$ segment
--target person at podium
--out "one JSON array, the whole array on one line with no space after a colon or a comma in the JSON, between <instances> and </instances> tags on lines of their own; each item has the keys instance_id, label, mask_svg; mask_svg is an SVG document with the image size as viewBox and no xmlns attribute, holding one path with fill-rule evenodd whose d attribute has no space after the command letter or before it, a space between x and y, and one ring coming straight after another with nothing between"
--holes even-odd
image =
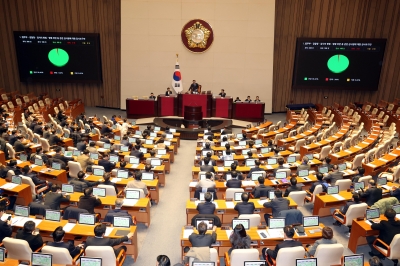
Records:
<instances>
[{"instance_id":1,"label":"person at podium","mask_svg":"<svg viewBox=\"0 0 400 266\"><path fill-rule=\"evenodd\" d=\"M250 96L247 96L247 99L246 97L245 102L248 102L249 103L253 101L251 99Z\"/></svg>"},{"instance_id":2,"label":"person at podium","mask_svg":"<svg viewBox=\"0 0 400 266\"><path fill-rule=\"evenodd\" d=\"M169 96L172 95L172 92L170 88L168 86L166 93L165 91L165 96Z\"/></svg>"},{"instance_id":3,"label":"person at podium","mask_svg":"<svg viewBox=\"0 0 400 266\"><path fill-rule=\"evenodd\" d=\"M195 80L194 79L189 89L189 92L192 94L198 94L199 92L199 84L195 82L197 81Z\"/></svg>"},{"instance_id":4,"label":"person at podium","mask_svg":"<svg viewBox=\"0 0 400 266\"><path fill-rule=\"evenodd\" d=\"M226 97L226 93L225 93L224 89L221 89L221 92L219 94L220 97Z\"/></svg>"}]
</instances>

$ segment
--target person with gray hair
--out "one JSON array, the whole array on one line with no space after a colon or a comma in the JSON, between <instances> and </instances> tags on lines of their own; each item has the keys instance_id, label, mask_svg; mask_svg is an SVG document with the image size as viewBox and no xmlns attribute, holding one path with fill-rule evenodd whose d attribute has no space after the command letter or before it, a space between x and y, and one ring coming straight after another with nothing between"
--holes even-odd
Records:
<instances>
[{"instance_id":1,"label":"person with gray hair","mask_svg":"<svg viewBox=\"0 0 400 266\"><path fill-rule=\"evenodd\" d=\"M123 210L122 208L124 200L125 199L119 198L118 197L115 201L115 208L113 211L112 209L108 211L104 219L104 222L113 223L114 217L116 216L120 217L121 216L126 217L130 217L131 219L131 225L135 225L134 224L132 217L128 212L127 210Z\"/></svg>"}]
</instances>

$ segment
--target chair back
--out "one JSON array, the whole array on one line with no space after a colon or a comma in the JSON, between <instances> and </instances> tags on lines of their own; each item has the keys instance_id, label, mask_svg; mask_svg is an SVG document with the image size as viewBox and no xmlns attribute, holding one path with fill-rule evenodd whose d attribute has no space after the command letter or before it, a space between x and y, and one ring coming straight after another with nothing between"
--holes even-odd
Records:
<instances>
[{"instance_id":1,"label":"chair back","mask_svg":"<svg viewBox=\"0 0 400 266\"><path fill-rule=\"evenodd\" d=\"M24 176L20 175L20 176L22 179L22 183L25 184L29 185L30 186L32 198L35 199L37 194L36 195L35 185L32 180L31 178Z\"/></svg>"},{"instance_id":2,"label":"chair back","mask_svg":"<svg viewBox=\"0 0 400 266\"><path fill-rule=\"evenodd\" d=\"M16 239L7 237L3 239L4 248L5 247L7 251L7 258L9 259L13 259L27 261L31 262L31 257L32 251L27 241L26 240Z\"/></svg>"},{"instance_id":3,"label":"chair back","mask_svg":"<svg viewBox=\"0 0 400 266\"><path fill-rule=\"evenodd\" d=\"M368 176L364 176L358 179L360 180L357 181L362 182L364 182L364 187L367 188L368 186L369 180L373 179L372 178L372 176L370 175L366 175Z\"/></svg>"},{"instance_id":4,"label":"chair back","mask_svg":"<svg viewBox=\"0 0 400 266\"><path fill-rule=\"evenodd\" d=\"M278 169L277 172L286 172L288 179L291 179L289 178L291 174L291 169Z\"/></svg>"},{"instance_id":5,"label":"chair back","mask_svg":"<svg viewBox=\"0 0 400 266\"><path fill-rule=\"evenodd\" d=\"M101 188L105 188L106 190L106 196L115 196L117 195L115 190L114 186L110 185L99 185L96 187Z\"/></svg>"},{"instance_id":6,"label":"chair back","mask_svg":"<svg viewBox=\"0 0 400 266\"><path fill-rule=\"evenodd\" d=\"M328 156L331 149L332 148L328 145L326 146L324 146L321 150L319 157L319 159L322 159Z\"/></svg>"},{"instance_id":7,"label":"chair back","mask_svg":"<svg viewBox=\"0 0 400 266\"><path fill-rule=\"evenodd\" d=\"M289 197L294 200L299 207L305 206L304 205L304 201L307 194L306 191L293 191L289 193Z\"/></svg>"},{"instance_id":8,"label":"chair back","mask_svg":"<svg viewBox=\"0 0 400 266\"><path fill-rule=\"evenodd\" d=\"M400 252L396 252L400 250L400 234L396 234L392 240L390 244L390 249L391 251L389 257L388 255L388 259L394 260L397 259L397 260L400 259Z\"/></svg>"},{"instance_id":9,"label":"chair back","mask_svg":"<svg viewBox=\"0 0 400 266\"><path fill-rule=\"evenodd\" d=\"M333 147L332 150L333 153L335 153L339 152L343 144L342 142L336 142Z\"/></svg>"},{"instance_id":10,"label":"chair back","mask_svg":"<svg viewBox=\"0 0 400 266\"><path fill-rule=\"evenodd\" d=\"M299 152L301 147L306 145L306 140L304 139L299 139L301 140L297 140L294 150L294 152Z\"/></svg>"},{"instance_id":11,"label":"chair back","mask_svg":"<svg viewBox=\"0 0 400 266\"><path fill-rule=\"evenodd\" d=\"M41 143L42 147L42 150L45 151L50 151L50 145L47 139L43 138L40 138Z\"/></svg>"},{"instance_id":12,"label":"chair back","mask_svg":"<svg viewBox=\"0 0 400 266\"><path fill-rule=\"evenodd\" d=\"M278 133L280 134L276 134L274 141L274 143L276 146L278 142L281 138L282 140L284 136L283 133Z\"/></svg>"},{"instance_id":13,"label":"chair back","mask_svg":"<svg viewBox=\"0 0 400 266\"><path fill-rule=\"evenodd\" d=\"M339 186L339 191L347 191L345 190L350 189L351 184L352 186L352 181L349 179L340 179L342 180L337 180L335 184L335 185Z\"/></svg>"},{"instance_id":14,"label":"chair back","mask_svg":"<svg viewBox=\"0 0 400 266\"><path fill-rule=\"evenodd\" d=\"M315 252L314 257L318 259L317 260L319 265L341 265L341 258L343 254L344 250L344 248L342 244L319 244Z\"/></svg>"},{"instance_id":15,"label":"chair back","mask_svg":"<svg viewBox=\"0 0 400 266\"><path fill-rule=\"evenodd\" d=\"M69 173L70 177L71 177L77 178L78 176L77 177L78 172L82 171L82 168L80 163L72 161L68 161Z\"/></svg>"},{"instance_id":16,"label":"chair back","mask_svg":"<svg viewBox=\"0 0 400 266\"><path fill-rule=\"evenodd\" d=\"M245 261L259 260L259 253L257 249L233 249L230 256L231 266L243 266ZM303 250L303 256L304 254L304 248Z\"/></svg>"},{"instance_id":17,"label":"chair back","mask_svg":"<svg viewBox=\"0 0 400 266\"><path fill-rule=\"evenodd\" d=\"M243 188L227 188L226 191L225 198L229 198L232 199L234 198L234 194L237 192L242 192L243 194L244 190Z\"/></svg>"},{"instance_id":18,"label":"chair back","mask_svg":"<svg viewBox=\"0 0 400 266\"><path fill-rule=\"evenodd\" d=\"M8 143L6 143L6 147L8 151L9 157L11 159L15 159L15 155L16 153L12 145Z\"/></svg>"},{"instance_id":19,"label":"chair back","mask_svg":"<svg viewBox=\"0 0 400 266\"><path fill-rule=\"evenodd\" d=\"M303 216L302 212L298 209L290 209L286 210L283 210L278 213L278 217L282 217L285 218L285 225L287 226L295 224L302 224L303 220Z\"/></svg>"},{"instance_id":20,"label":"chair back","mask_svg":"<svg viewBox=\"0 0 400 266\"><path fill-rule=\"evenodd\" d=\"M64 220L73 219L79 220L79 214L82 213L87 213L89 212L85 209L78 208L73 206L69 206L71 207L67 207L64 212L63 217Z\"/></svg>"},{"instance_id":21,"label":"chair back","mask_svg":"<svg viewBox=\"0 0 400 266\"><path fill-rule=\"evenodd\" d=\"M313 193L313 198L312 202L314 203L315 201L316 195L318 195L323 192L323 186L321 185L317 185L314 190Z\"/></svg>"},{"instance_id":22,"label":"chair back","mask_svg":"<svg viewBox=\"0 0 400 266\"><path fill-rule=\"evenodd\" d=\"M279 249L276 259L276 265L296 265L296 259L303 258L304 258L305 249L301 246L299 246L299 247L295 247L285 248Z\"/></svg>"},{"instance_id":23,"label":"chair back","mask_svg":"<svg viewBox=\"0 0 400 266\"><path fill-rule=\"evenodd\" d=\"M68 250L69 249L64 248L56 247L45 245L42 249L42 253L49 254L53 255L52 256L52 263L55 264L59 264L63 265L67 264L71 265L73 264L73 260Z\"/></svg>"},{"instance_id":24,"label":"chair back","mask_svg":"<svg viewBox=\"0 0 400 266\"><path fill-rule=\"evenodd\" d=\"M239 217L239 219L249 219L250 221L250 227L257 227L259 224L260 226L261 218L260 214L241 214Z\"/></svg>"},{"instance_id":25,"label":"chair back","mask_svg":"<svg viewBox=\"0 0 400 266\"><path fill-rule=\"evenodd\" d=\"M362 161L365 156L365 154L363 153L361 154L359 154L354 157L351 169L354 170L358 168L360 166L362 166Z\"/></svg>"},{"instance_id":26,"label":"chair back","mask_svg":"<svg viewBox=\"0 0 400 266\"><path fill-rule=\"evenodd\" d=\"M108 265L106 266L116 265L116 257L114 251L114 249L110 246L88 246L85 250L85 256L92 257L98 257L102 258L102 265Z\"/></svg>"},{"instance_id":27,"label":"chair back","mask_svg":"<svg viewBox=\"0 0 400 266\"><path fill-rule=\"evenodd\" d=\"M368 205L365 203L361 203L357 204L354 204L349 206L348 210L346 213L346 223L343 225L350 226L351 226L353 220L359 217L364 217L366 209L367 209Z\"/></svg>"}]
</instances>

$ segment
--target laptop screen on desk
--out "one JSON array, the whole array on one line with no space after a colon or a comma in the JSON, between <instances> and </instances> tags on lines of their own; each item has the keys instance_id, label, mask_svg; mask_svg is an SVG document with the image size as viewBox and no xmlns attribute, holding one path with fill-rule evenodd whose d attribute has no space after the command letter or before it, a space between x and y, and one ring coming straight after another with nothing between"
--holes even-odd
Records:
<instances>
[{"instance_id":1,"label":"laptop screen on desk","mask_svg":"<svg viewBox=\"0 0 400 266\"><path fill-rule=\"evenodd\" d=\"M329 195L338 194L339 192L339 186L329 186L327 189L327 194Z\"/></svg>"},{"instance_id":2,"label":"laptop screen on desk","mask_svg":"<svg viewBox=\"0 0 400 266\"><path fill-rule=\"evenodd\" d=\"M90 158L94 160L98 160L99 157L97 153L90 153Z\"/></svg>"},{"instance_id":3,"label":"laptop screen on desk","mask_svg":"<svg viewBox=\"0 0 400 266\"><path fill-rule=\"evenodd\" d=\"M343 260L344 264L342 265L347 266L363 266L364 264L364 255L362 254L357 254L359 255L354 255L344 256Z\"/></svg>"},{"instance_id":4,"label":"laptop screen on desk","mask_svg":"<svg viewBox=\"0 0 400 266\"><path fill-rule=\"evenodd\" d=\"M202 155L203 157L207 156L207 153L211 151L209 151L205 150L207 151L202 151Z\"/></svg>"},{"instance_id":5,"label":"laptop screen on desk","mask_svg":"<svg viewBox=\"0 0 400 266\"><path fill-rule=\"evenodd\" d=\"M267 264L265 260L260 260L256 261L244 261L244 266L266 266Z\"/></svg>"},{"instance_id":6,"label":"laptop screen on desk","mask_svg":"<svg viewBox=\"0 0 400 266\"><path fill-rule=\"evenodd\" d=\"M130 157L129 159L129 163L132 164L139 164L140 163L140 159L136 157Z\"/></svg>"},{"instance_id":7,"label":"laptop screen on desk","mask_svg":"<svg viewBox=\"0 0 400 266\"><path fill-rule=\"evenodd\" d=\"M140 152L145 153L143 154L147 153L147 148L140 148L140 150L139 148Z\"/></svg>"},{"instance_id":8,"label":"laptop screen on desk","mask_svg":"<svg viewBox=\"0 0 400 266\"><path fill-rule=\"evenodd\" d=\"M165 139L164 143L166 146L170 146L171 145L171 141L166 141ZM172 137L171 136L171 138L172 138Z\"/></svg>"},{"instance_id":9,"label":"laptop screen on desk","mask_svg":"<svg viewBox=\"0 0 400 266\"><path fill-rule=\"evenodd\" d=\"M242 155L247 155L247 153L251 150L247 149L243 149L245 150L242 150Z\"/></svg>"},{"instance_id":10,"label":"laptop screen on desk","mask_svg":"<svg viewBox=\"0 0 400 266\"><path fill-rule=\"evenodd\" d=\"M61 164L59 163L53 162L52 165L52 169L57 170L61 170Z\"/></svg>"},{"instance_id":11,"label":"laptop screen on desk","mask_svg":"<svg viewBox=\"0 0 400 266\"><path fill-rule=\"evenodd\" d=\"M313 154L307 154L305 155L309 160L313 160Z\"/></svg>"},{"instance_id":12,"label":"laptop screen on desk","mask_svg":"<svg viewBox=\"0 0 400 266\"><path fill-rule=\"evenodd\" d=\"M400 204L396 204L392 206L392 209L397 213L395 214L400 214Z\"/></svg>"},{"instance_id":13,"label":"laptop screen on desk","mask_svg":"<svg viewBox=\"0 0 400 266\"><path fill-rule=\"evenodd\" d=\"M166 155L167 154L166 149L158 149L157 152L158 155Z\"/></svg>"},{"instance_id":14,"label":"laptop screen on desk","mask_svg":"<svg viewBox=\"0 0 400 266\"><path fill-rule=\"evenodd\" d=\"M247 142L246 144L246 141L239 141L238 145L239 143L239 146L246 146Z\"/></svg>"},{"instance_id":15,"label":"laptop screen on desk","mask_svg":"<svg viewBox=\"0 0 400 266\"><path fill-rule=\"evenodd\" d=\"M343 171L346 170L347 166L346 163L341 163L343 164L338 164L338 167L339 171Z\"/></svg>"},{"instance_id":16,"label":"laptop screen on desk","mask_svg":"<svg viewBox=\"0 0 400 266\"><path fill-rule=\"evenodd\" d=\"M130 137L129 139L128 137L128 142L131 143L135 143L136 142L136 138Z\"/></svg>"},{"instance_id":17,"label":"laptop screen on desk","mask_svg":"<svg viewBox=\"0 0 400 266\"><path fill-rule=\"evenodd\" d=\"M268 158L267 160L267 164L270 165L278 164L277 163L277 159L275 158Z\"/></svg>"},{"instance_id":18,"label":"laptop screen on desk","mask_svg":"<svg viewBox=\"0 0 400 266\"><path fill-rule=\"evenodd\" d=\"M43 160L41 159L37 159L36 157L35 161L35 165L42 166L43 164Z\"/></svg>"},{"instance_id":19,"label":"laptop screen on desk","mask_svg":"<svg viewBox=\"0 0 400 266\"><path fill-rule=\"evenodd\" d=\"M238 133L237 135L236 133L236 138L238 139L242 139L243 138L243 134L242 133Z\"/></svg>"},{"instance_id":20,"label":"laptop screen on desk","mask_svg":"<svg viewBox=\"0 0 400 266\"><path fill-rule=\"evenodd\" d=\"M252 172L251 177L253 182L254 181L258 181L258 178L263 176L263 173Z\"/></svg>"},{"instance_id":21,"label":"laptop screen on desk","mask_svg":"<svg viewBox=\"0 0 400 266\"><path fill-rule=\"evenodd\" d=\"M116 163L120 160L119 159L118 155L110 155L109 161Z\"/></svg>"},{"instance_id":22,"label":"laptop screen on desk","mask_svg":"<svg viewBox=\"0 0 400 266\"><path fill-rule=\"evenodd\" d=\"M153 143L153 140L151 139L146 139L145 142L145 144L150 145L154 144Z\"/></svg>"},{"instance_id":23,"label":"laptop screen on desk","mask_svg":"<svg viewBox=\"0 0 400 266\"><path fill-rule=\"evenodd\" d=\"M129 175L128 171L120 170L118 170L117 173L117 178L122 178L126 179L130 176Z\"/></svg>"},{"instance_id":24,"label":"laptop screen on desk","mask_svg":"<svg viewBox=\"0 0 400 266\"><path fill-rule=\"evenodd\" d=\"M309 174L309 170L305 169L303 170L299 170L298 176L301 177L307 177Z\"/></svg>"},{"instance_id":25,"label":"laptop screen on desk","mask_svg":"<svg viewBox=\"0 0 400 266\"><path fill-rule=\"evenodd\" d=\"M128 199L139 199L140 197L140 192L139 190L131 189L127 189L125 192L125 198Z\"/></svg>"},{"instance_id":26,"label":"laptop screen on desk","mask_svg":"<svg viewBox=\"0 0 400 266\"><path fill-rule=\"evenodd\" d=\"M385 177L381 177L377 179L377 184L380 186L386 185L387 183L387 178Z\"/></svg>"},{"instance_id":27,"label":"laptop screen on desk","mask_svg":"<svg viewBox=\"0 0 400 266\"><path fill-rule=\"evenodd\" d=\"M157 133L155 132L151 132L150 135L150 137L157 137Z\"/></svg>"},{"instance_id":28,"label":"laptop screen on desk","mask_svg":"<svg viewBox=\"0 0 400 266\"><path fill-rule=\"evenodd\" d=\"M15 208L14 213L16 216L20 216L27 217L29 216L29 207L27 206L16 205Z\"/></svg>"},{"instance_id":29,"label":"laptop screen on desk","mask_svg":"<svg viewBox=\"0 0 400 266\"><path fill-rule=\"evenodd\" d=\"M0 262L4 262L5 258L5 249L1 247L0 248Z\"/></svg>"},{"instance_id":30,"label":"laptop screen on desk","mask_svg":"<svg viewBox=\"0 0 400 266\"><path fill-rule=\"evenodd\" d=\"M152 159L151 162L151 166L161 166L162 164L161 160L157 159Z\"/></svg>"},{"instance_id":31,"label":"laptop screen on desk","mask_svg":"<svg viewBox=\"0 0 400 266\"><path fill-rule=\"evenodd\" d=\"M255 141L255 145L259 145L262 144L262 140L260 139L256 139Z\"/></svg>"},{"instance_id":32,"label":"laptop screen on desk","mask_svg":"<svg viewBox=\"0 0 400 266\"><path fill-rule=\"evenodd\" d=\"M79 216L79 221L78 219L79 224L81 224L94 225L95 223L95 214L88 214L80 213Z\"/></svg>"},{"instance_id":33,"label":"laptop screen on desk","mask_svg":"<svg viewBox=\"0 0 400 266\"><path fill-rule=\"evenodd\" d=\"M80 264L78 265L83 266L102 266L102 259L100 258L93 258L85 257L81 257L80 260Z\"/></svg>"},{"instance_id":34,"label":"laptop screen on desk","mask_svg":"<svg viewBox=\"0 0 400 266\"><path fill-rule=\"evenodd\" d=\"M328 173L329 170L327 166L322 166L318 168L318 172L324 174L324 173Z\"/></svg>"},{"instance_id":35,"label":"laptop screen on desk","mask_svg":"<svg viewBox=\"0 0 400 266\"><path fill-rule=\"evenodd\" d=\"M19 176L15 175L13 176L12 177L11 182L15 184L16 184L20 185L22 182L22 178Z\"/></svg>"},{"instance_id":36,"label":"laptop screen on desk","mask_svg":"<svg viewBox=\"0 0 400 266\"><path fill-rule=\"evenodd\" d=\"M250 220L248 219L232 219L232 229L234 229L238 224L242 224L245 230L249 230L250 228Z\"/></svg>"},{"instance_id":37,"label":"laptop screen on desk","mask_svg":"<svg viewBox=\"0 0 400 266\"><path fill-rule=\"evenodd\" d=\"M234 163L234 160L225 160L224 163L224 167L231 167L231 164Z\"/></svg>"},{"instance_id":38,"label":"laptop screen on desk","mask_svg":"<svg viewBox=\"0 0 400 266\"><path fill-rule=\"evenodd\" d=\"M113 227L122 227L129 228L130 226L130 217L114 216L113 219Z\"/></svg>"},{"instance_id":39,"label":"laptop screen on desk","mask_svg":"<svg viewBox=\"0 0 400 266\"><path fill-rule=\"evenodd\" d=\"M271 229L275 229L284 228L285 226L285 218L269 218L269 227L267 228Z\"/></svg>"},{"instance_id":40,"label":"laptop screen on desk","mask_svg":"<svg viewBox=\"0 0 400 266\"><path fill-rule=\"evenodd\" d=\"M20 154L20 160L23 162L27 161L27 155L25 154Z\"/></svg>"},{"instance_id":41,"label":"laptop screen on desk","mask_svg":"<svg viewBox=\"0 0 400 266\"><path fill-rule=\"evenodd\" d=\"M319 216L304 216L303 219L303 227L319 226Z\"/></svg>"},{"instance_id":42,"label":"laptop screen on desk","mask_svg":"<svg viewBox=\"0 0 400 266\"><path fill-rule=\"evenodd\" d=\"M140 135L138 136L142 135L142 131L138 130L136 130L135 133L135 135Z\"/></svg>"},{"instance_id":43,"label":"laptop screen on desk","mask_svg":"<svg viewBox=\"0 0 400 266\"><path fill-rule=\"evenodd\" d=\"M59 222L61 218L61 212L56 210L45 210L45 219L48 220L55 221Z\"/></svg>"},{"instance_id":44,"label":"laptop screen on desk","mask_svg":"<svg viewBox=\"0 0 400 266\"><path fill-rule=\"evenodd\" d=\"M205 192L200 192L199 195L199 200L201 201L205 201L204 195L205 197ZM215 200L213 198L213 193L211 193L212 199L211 197L211 201Z\"/></svg>"},{"instance_id":45,"label":"laptop screen on desk","mask_svg":"<svg viewBox=\"0 0 400 266\"><path fill-rule=\"evenodd\" d=\"M296 266L317 266L317 258L307 258L305 259L296 259Z\"/></svg>"},{"instance_id":46,"label":"laptop screen on desk","mask_svg":"<svg viewBox=\"0 0 400 266\"><path fill-rule=\"evenodd\" d=\"M380 213L379 208L375 208L377 209L367 209L366 212L366 218L367 220L371 219L375 219L380 217Z\"/></svg>"},{"instance_id":47,"label":"laptop screen on desk","mask_svg":"<svg viewBox=\"0 0 400 266\"><path fill-rule=\"evenodd\" d=\"M285 171L279 171L281 172L276 172L275 178L278 179L282 179L287 178L287 172Z\"/></svg>"},{"instance_id":48,"label":"laptop screen on desk","mask_svg":"<svg viewBox=\"0 0 400 266\"><path fill-rule=\"evenodd\" d=\"M260 151L261 154L265 154L270 152L271 150L271 148L265 147L266 148L261 148Z\"/></svg>"},{"instance_id":49,"label":"laptop screen on desk","mask_svg":"<svg viewBox=\"0 0 400 266\"><path fill-rule=\"evenodd\" d=\"M161 130L161 128L157 126L154 127L154 132L157 132Z\"/></svg>"},{"instance_id":50,"label":"laptop screen on desk","mask_svg":"<svg viewBox=\"0 0 400 266\"><path fill-rule=\"evenodd\" d=\"M287 159L287 163L292 163L296 162L296 157L294 156L288 156Z\"/></svg>"},{"instance_id":51,"label":"laptop screen on desk","mask_svg":"<svg viewBox=\"0 0 400 266\"><path fill-rule=\"evenodd\" d=\"M364 188L365 184L364 182L358 182L354 183L354 190L361 190L359 189Z\"/></svg>"},{"instance_id":52,"label":"laptop screen on desk","mask_svg":"<svg viewBox=\"0 0 400 266\"><path fill-rule=\"evenodd\" d=\"M104 143L103 146L104 149L110 149L111 148L111 144L109 143Z\"/></svg>"},{"instance_id":53,"label":"laptop screen on desk","mask_svg":"<svg viewBox=\"0 0 400 266\"><path fill-rule=\"evenodd\" d=\"M269 191L268 193L268 197L271 201L272 200L275 198L275 194L274 191Z\"/></svg>"},{"instance_id":54,"label":"laptop screen on desk","mask_svg":"<svg viewBox=\"0 0 400 266\"><path fill-rule=\"evenodd\" d=\"M104 188L93 188L93 195L96 196L101 197L105 197L106 195L106 189Z\"/></svg>"},{"instance_id":55,"label":"laptop screen on desk","mask_svg":"<svg viewBox=\"0 0 400 266\"><path fill-rule=\"evenodd\" d=\"M176 133L176 129L172 129L172 127L169 131L172 133Z\"/></svg>"},{"instance_id":56,"label":"laptop screen on desk","mask_svg":"<svg viewBox=\"0 0 400 266\"><path fill-rule=\"evenodd\" d=\"M62 184L62 192L67 193L73 193L74 191L74 186L69 184Z\"/></svg>"},{"instance_id":57,"label":"laptop screen on desk","mask_svg":"<svg viewBox=\"0 0 400 266\"><path fill-rule=\"evenodd\" d=\"M39 253L34 252L33 254L32 252L32 260L31 265L34 266L52 266L52 256L51 254L47 254Z\"/></svg>"},{"instance_id":58,"label":"laptop screen on desk","mask_svg":"<svg viewBox=\"0 0 400 266\"><path fill-rule=\"evenodd\" d=\"M121 146L120 149L121 152L128 152L129 151L129 147L127 146Z\"/></svg>"},{"instance_id":59,"label":"laptop screen on desk","mask_svg":"<svg viewBox=\"0 0 400 266\"><path fill-rule=\"evenodd\" d=\"M214 220L213 219L201 218L197 218L195 219L196 221L196 228L198 231L198 225L202 222L204 222L207 226L207 230L212 230L214 224Z\"/></svg>"},{"instance_id":60,"label":"laptop screen on desk","mask_svg":"<svg viewBox=\"0 0 400 266\"><path fill-rule=\"evenodd\" d=\"M149 173L143 172L142 175L142 180L152 180L154 179L154 175L153 173Z\"/></svg>"},{"instance_id":61,"label":"laptop screen on desk","mask_svg":"<svg viewBox=\"0 0 400 266\"><path fill-rule=\"evenodd\" d=\"M94 168L93 171L93 175L98 176L103 176L104 174L104 169Z\"/></svg>"},{"instance_id":62,"label":"laptop screen on desk","mask_svg":"<svg viewBox=\"0 0 400 266\"><path fill-rule=\"evenodd\" d=\"M235 192L234 195L234 201L242 201L241 197L243 192Z\"/></svg>"},{"instance_id":63,"label":"laptop screen on desk","mask_svg":"<svg viewBox=\"0 0 400 266\"><path fill-rule=\"evenodd\" d=\"M215 262L198 261L197 261L194 261L192 264L192 266L216 266L215 263Z\"/></svg>"},{"instance_id":64,"label":"laptop screen on desk","mask_svg":"<svg viewBox=\"0 0 400 266\"><path fill-rule=\"evenodd\" d=\"M73 153L73 151L65 151L64 156L67 157L72 157Z\"/></svg>"},{"instance_id":65,"label":"laptop screen on desk","mask_svg":"<svg viewBox=\"0 0 400 266\"><path fill-rule=\"evenodd\" d=\"M78 150L74 150L73 152L73 156L80 156L81 154L82 153Z\"/></svg>"},{"instance_id":66,"label":"laptop screen on desk","mask_svg":"<svg viewBox=\"0 0 400 266\"><path fill-rule=\"evenodd\" d=\"M247 159L246 161L246 165L247 167L251 167L255 166L255 160L253 159Z\"/></svg>"}]
</instances>

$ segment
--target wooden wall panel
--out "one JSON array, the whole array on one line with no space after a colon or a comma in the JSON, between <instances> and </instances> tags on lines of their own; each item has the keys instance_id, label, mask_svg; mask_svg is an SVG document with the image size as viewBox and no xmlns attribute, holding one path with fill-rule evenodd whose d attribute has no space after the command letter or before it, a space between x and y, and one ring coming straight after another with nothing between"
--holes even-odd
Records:
<instances>
[{"instance_id":1,"label":"wooden wall panel","mask_svg":"<svg viewBox=\"0 0 400 266\"><path fill-rule=\"evenodd\" d=\"M35 92L35 93L48 92L51 97L64 97L67 101L76 98L81 98L87 106L97 106L95 105L120 108L120 90L121 20L120 16L121 0L11 0L0 0L0 15L1 19L0 28L0 88L4 88L8 91L18 90L22 93ZM100 39L103 82L99 84L67 83L23 83L19 81L18 67L13 37L13 31L33 31L66 32L100 33Z\"/></svg>"},{"instance_id":2,"label":"wooden wall panel","mask_svg":"<svg viewBox=\"0 0 400 266\"><path fill-rule=\"evenodd\" d=\"M296 103L321 103L325 105L330 105L337 102L343 105L356 101L370 101L376 103L381 99L388 101L400 96L400 1L396 0L276 0L275 28L273 96L273 112L285 111L285 105L292 101ZM387 44L380 82L379 89L375 91L325 90L310 89L296 90L292 89L292 79L295 56L296 37L353 38L387 38ZM323 99L326 95L329 99Z\"/></svg>"}]
</instances>

